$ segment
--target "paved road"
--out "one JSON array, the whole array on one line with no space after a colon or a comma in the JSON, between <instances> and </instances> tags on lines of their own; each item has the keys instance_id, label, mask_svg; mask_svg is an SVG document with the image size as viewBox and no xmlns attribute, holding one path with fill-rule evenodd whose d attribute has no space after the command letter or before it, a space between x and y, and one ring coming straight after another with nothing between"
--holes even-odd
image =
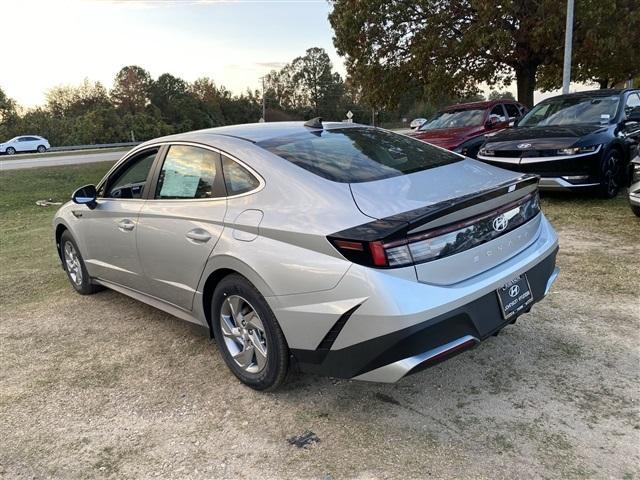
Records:
<instances>
[{"instance_id":1,"label":"paved road","mask_svg":"<svg viewBox=\"0 0 640 480\"><path fill-rule=\"evenodd\" d=\"M106 161L114 161L120 159L126 151L97 152L93 153L63 155L47 157L34 155L35 156L22 156L9 160L0 160L0 171L41 167L45 167L99 162Z\"/></svg>"}]
</instances>

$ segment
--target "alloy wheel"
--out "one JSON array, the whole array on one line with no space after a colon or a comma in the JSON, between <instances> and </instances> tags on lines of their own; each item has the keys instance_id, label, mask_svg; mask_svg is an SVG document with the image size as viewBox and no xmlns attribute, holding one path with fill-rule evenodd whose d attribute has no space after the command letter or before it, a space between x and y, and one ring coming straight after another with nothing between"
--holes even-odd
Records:
<instances>
[{"instance_id":1,"label":"alloy wheel","mask_svg":"<svg viewBox=\"0 0 640 480\"><path fill-rule=\"evenodd\" d=\"M12 155L16 153L15 149L13 147L9 147L6 149L6 153L9 155Z\"/></svg>"},{"instance_id":2,"label":"alloy wheel","mask_svg":"<svg viewBox=\"0 0 640 480\"><path fill-rule=\"evenodd\" d=\"M224 339L225 346L237 365L247 372L257 374L264 369L267 362L268 348L263 322L251 304L245 299L238 295L230 295L225 298L220 311L220 324Z\"/></svg>"},{"instance_id":3,"label":"alloy wheel","mask_svg":"<svg viewBox=\"0 0 640 480\"><path fill-rule=\"evenodd\" d=\"M82 270L80 259L75 249L74 245L70 242L66 242L64 248L64 256L66 267L68 274L71 279L77 286L81 286L83 281Z\"/></svg>"}]
</instances>

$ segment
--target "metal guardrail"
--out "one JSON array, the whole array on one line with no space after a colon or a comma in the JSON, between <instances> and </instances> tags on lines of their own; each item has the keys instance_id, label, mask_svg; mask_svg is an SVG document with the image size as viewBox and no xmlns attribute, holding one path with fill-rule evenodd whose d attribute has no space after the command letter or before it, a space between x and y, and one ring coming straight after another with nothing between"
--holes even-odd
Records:
<instances>
[{"instance_id":1,"label":"metal guardrail","mask_svg":"<svg viewBox=\"0 0 640 480\"><path fill-rule=\"evenodd\" d=\"M52 152L61 152L65 151L86 150L125 147L132 147L140 144L143 142L123 142L121 143L99 144L80 145L70 146L58 146L52 147L47 151Z\"/></svg>"}]
</instances>

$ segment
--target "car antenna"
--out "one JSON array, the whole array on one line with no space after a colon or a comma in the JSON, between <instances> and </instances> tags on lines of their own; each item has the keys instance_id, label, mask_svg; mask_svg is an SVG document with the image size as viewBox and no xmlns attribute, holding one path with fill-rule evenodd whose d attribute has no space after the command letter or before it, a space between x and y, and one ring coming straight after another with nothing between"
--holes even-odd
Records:
<instances>
[{"instance_id":1,"label":"car antenna","mask_svg":"<svg viewBox=\"0 0 640 480\"><path fill-rule=\"evenodd\" d=\"M306 127L318 129L323 129L322 118L320 117L315 117L305 122L304 125Z\"/></svg>"}]
</instances>

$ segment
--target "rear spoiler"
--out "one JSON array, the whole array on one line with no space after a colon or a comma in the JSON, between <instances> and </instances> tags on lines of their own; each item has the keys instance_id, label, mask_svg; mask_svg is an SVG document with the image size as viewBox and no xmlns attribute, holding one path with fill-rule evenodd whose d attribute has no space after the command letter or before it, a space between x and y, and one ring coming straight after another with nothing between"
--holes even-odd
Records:
<instances>
[{"instance_id":1,"label":"rear spoiler","mask_svg":"<svg viewBox=\"0 0 640 480\"><path fill-rule=\"evenodd\" d=\"M531 174L525 174L515 180L509 181L490 188L437 203L370 222L335 233L329 236L346 240L369 241L390 241L403 237L411 230L456 211L472 206L533 185L537 185L539 181L539 176Z\"/></svg>"}]
</instances>

